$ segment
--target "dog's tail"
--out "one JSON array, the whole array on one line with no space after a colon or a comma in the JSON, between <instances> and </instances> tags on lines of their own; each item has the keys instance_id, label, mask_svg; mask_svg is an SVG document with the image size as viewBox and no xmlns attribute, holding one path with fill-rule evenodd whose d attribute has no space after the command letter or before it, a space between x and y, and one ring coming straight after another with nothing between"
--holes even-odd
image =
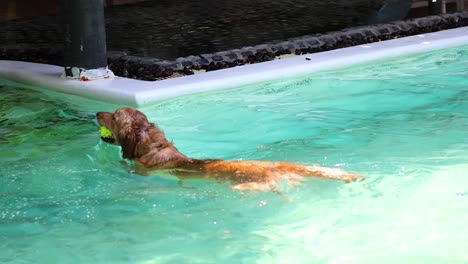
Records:
<instances>
[{"instance_id":1,"label":"dog's tail","mask_svg":"<svg viewBox=\"0 0 468 264\"><path fill-rule=\"evenodd\" d=\"M290 163L282 162L276 164L275 169L287 176L287 178L293 182L299 179L300 176L307 177L316 177L325 179L336 180L341 180L348 183L364 179L361 175L349 173L341 169L337 168L332 168L322 167L317 165L307 166L302 166Z\"/></svg>"},{"instance_id":2,"label":"dog's tail","mask_svg":"<svg viewBox=\"0 0 468 264\"><path fill-rule=\"evenodd\" d=\"M303 166L287 162L246 161L234 161L210 160L202 163L204 171L219 179L229 179L236 183L231 187L236 190L256 190L260 191L275 190L277 186L282 180L286 180L290 186L295 186L303 182L306 177L314 177L331 180L340 180L347 183L355 181L363 177L359 175L349 173L341 169L321 167L317 165L309 166Z\"/></svg>"},{"instance_id":3,"label":"dog's tail","mask_svg":"<svg viewBox=\"0 0 468 264\"><path fill-rule=\"evenodd\" d=\"M364 179L361 175L349 173L339 168L331 168L321 167L317 165L309 166L303 166L292 163L284 162L268 164L262 163L251 163L254 167L261 168L262 174L264 176L261 181L239 183L232 186L233 189L243 191L241 190L273 191L278 193L282 193L278 188L279 184L282 180L286 180L288 186L294 187L304 182L305 177L315 177L330 180L340 180L348 183Z\"/></svg>"}]
</instances>

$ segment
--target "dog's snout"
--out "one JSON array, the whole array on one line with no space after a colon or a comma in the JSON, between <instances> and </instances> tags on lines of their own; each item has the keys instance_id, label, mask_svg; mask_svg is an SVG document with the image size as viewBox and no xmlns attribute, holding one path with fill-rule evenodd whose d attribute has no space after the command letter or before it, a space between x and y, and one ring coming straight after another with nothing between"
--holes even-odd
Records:
<instances>
[{"instance_id":1,"label":"dog's snout","mask_svg":"<svg viewBox=\"0 0 468 264\"><path fill-rule=\"evenodd\" d=\"M96 115L96 117L100 117L99 116L101 113L102 112L97 112Z\"/></svg>"}]
</instances>

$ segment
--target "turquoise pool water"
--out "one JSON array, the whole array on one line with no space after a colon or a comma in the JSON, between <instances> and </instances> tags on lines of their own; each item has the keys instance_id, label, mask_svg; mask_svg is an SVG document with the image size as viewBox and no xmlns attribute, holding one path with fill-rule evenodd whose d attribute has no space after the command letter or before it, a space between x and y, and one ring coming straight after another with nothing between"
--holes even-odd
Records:
<instances>
[{"instance_id":1,"label":"turquoise pool water","mask_svg":"<svg viewBox=\"0 0 468 264\"><path fill-rule=\"evenodd\" d=\"M343 168L366 175L367 179L361 183L346 184L311 179L295 189L286 189L283 197L272 193L241 193L230 190L229 185L202 181L187 181L183 189L171 178L134 176L120 162L119 148L100 142L94 117L96 111L113 111L117 106L23 88L3 80L0 94L0 263L354 263L468 263L468 46L448 50L298 78L219 92L182 97L141 109L166 132L180 150L190 156L231 159L281 160Z\"/></svg>"}]
</instances>

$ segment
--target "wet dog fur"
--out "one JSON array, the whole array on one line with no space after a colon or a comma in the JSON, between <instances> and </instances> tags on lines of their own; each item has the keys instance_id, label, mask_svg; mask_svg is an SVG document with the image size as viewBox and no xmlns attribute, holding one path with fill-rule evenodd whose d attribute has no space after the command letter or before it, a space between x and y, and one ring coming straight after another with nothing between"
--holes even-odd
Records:
<instances>
[{"instance_id":1,"label":"wet dog fur","mask_svg":"<svg viewBox=\"0 0 468 264\"><path fill-rule=\"evenodd\" d=\"M293 186L303 182L304 177L314 177L333 180L341 180L348 183L363 178L358 175L348 173L340 169L321 167L317 165L303 166L288 162L252 161L229 161L217 159L196 159L187 157L176 148L172 142L168 141L161 129L153 123L149 122L146 116L138 110L131 108L120 108L113 113L107 112L97 112L97 120L100 125L108 128L112 133L112 137L104 139L109 143L121 146L123 158L134 161L136 172L142 175L147 175L154 171L169 171L181 180L189 178L208 179L232 182L232 189L243 191L275 191L280 181L286 181Z\"/></svg>"}]
</instances>

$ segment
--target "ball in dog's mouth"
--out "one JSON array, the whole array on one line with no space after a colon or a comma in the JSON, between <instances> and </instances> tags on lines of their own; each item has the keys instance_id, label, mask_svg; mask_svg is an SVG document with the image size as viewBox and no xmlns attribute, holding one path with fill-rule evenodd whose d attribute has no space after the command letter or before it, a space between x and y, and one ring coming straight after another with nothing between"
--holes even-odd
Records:
<instances>
[{"instance_id":1,"label":"ball in dog's mouth","mask_svg":"<svg viewBox=\"0 0 468 264\"><path fill-rule=\"evenodd\" d=\"M99 130L101 137L101 139L105 142L110 143L112 143L116 140L113 137L112 133L107 127L103 126L101 126Z\"/></svg>"}]
</instances>

